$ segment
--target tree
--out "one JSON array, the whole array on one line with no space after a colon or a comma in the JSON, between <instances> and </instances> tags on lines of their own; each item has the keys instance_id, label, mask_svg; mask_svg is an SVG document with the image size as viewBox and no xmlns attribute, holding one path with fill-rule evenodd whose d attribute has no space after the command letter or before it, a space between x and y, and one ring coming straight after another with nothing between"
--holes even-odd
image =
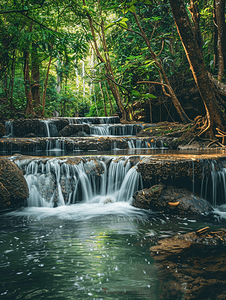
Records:
<instances>
[{"instance_id":1,"label":"tree","mask_svg":"<svg viewBox=\"0 0 226 300\"><path fill-rule=\"evenodd\" d=\"M202 126L198 135L199 136L206 132L212 138L214 134L214 128L217 128L223 130L225 125L225 120L223 115L219 107L217 99L217 95L215 91L209 78L208 74L201 51L199 47L198 42L193 32L191 23L187 13L185 5L183 0L169 0L174 18L176 26L188 60L192 71L193 76L198 88L203 102L206 109L206 116Z\"/></svg>"},{"instance_id":2,"label":"tree","mask_svg":"<svg viewBox=\"0 0 226 300\"><path fill-rule=\"evenodd\" d=\"M95 27L91 12L86 5L86 0L83 0L83 4L86 11L86 15L88 19L92 36L93 42L93 49L94 49L97 56L100 61L104 66L106 74L106 79L120 111L121 112L123 121L125 121L128 119L127 114L122 103L122 101L118 86L115 80L115 78L111 63L111 61L105 35L105 26L104 19L102 11L102 8L99 0L97 2L98 18L98 22L95 22ZM100 37L100 42L104 52L103 56L99 48L95 31L97 31L97 33ZM97 25L98 29L94 30Z\"/></svg>"},{"instance_id":3,"label":"tree","mask_svg":"<svg viewBox=\"0 0 226 300\"><path fill-rule=\"evenodd\" d=\"M224 73L224 71L226 68L226 33L225 12L225 0L214 0L214 17L213 15L214 21L214 38L215 54L216 52L215 59L215 64L217 64L218 68L218 81L222 81Z\"/></svg>"}]
</instances>

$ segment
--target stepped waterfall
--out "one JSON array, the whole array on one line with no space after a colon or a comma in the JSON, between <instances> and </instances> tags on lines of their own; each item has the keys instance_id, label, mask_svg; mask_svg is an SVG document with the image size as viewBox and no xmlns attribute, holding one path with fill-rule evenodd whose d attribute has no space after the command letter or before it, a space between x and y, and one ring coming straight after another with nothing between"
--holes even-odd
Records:
<instances>
[{"instance_id":1,"label":"stepped waterfall","mask_svg":"<svg viewBox=\"0 0 226 300\"><path fill-rule=\"evenodd\" d=\"M43 207L53 207L78 203L96 203L119 202L128 202L131 198L135 191L142 187L142 180L140 175L136 170L136 166L132 166L129 160L124 157L120 159L111 159L107 158L97 159L90 159L86 161L84 158L77 161L77 163L70 164L67 160L52 159L46 160L21 160L15 161L20 168L24 171L29 190L30 195L27 201L28 206Z\"/></svg>"}]
</instances>

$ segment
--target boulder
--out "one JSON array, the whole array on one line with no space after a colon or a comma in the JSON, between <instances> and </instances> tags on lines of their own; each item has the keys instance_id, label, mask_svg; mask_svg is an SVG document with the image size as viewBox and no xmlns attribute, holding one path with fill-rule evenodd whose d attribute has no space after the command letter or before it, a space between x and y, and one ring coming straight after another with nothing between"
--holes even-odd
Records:
<instances>
[{"instance_id":1,"label":"boulder","mask_svg":"<svg viewBox=\"0 0 226 300\"><path fill-rule=\"evenodd\" d=\"M54 119L51 120L51 121L57 128L58 132L62 130L62 129L68 125L69 125L69 121L67 119L61 118L56 119L58 118Z\"/></svg>"},{"instance_id":2,"label":"boulder","mask_svg":"<svg viewBox=\"0 0 226 300\"><path fill-rule=\"evenodd\" d=\"M159 295L159 299L214 299L223 300L226 296L226 280L224 279L226 274L226 254L225 250L226 240L226 233L225 229L217 231L215 229L212 231L207 231L203 234L197 233L200 231L177 235L174 237L160 240L157 245L150 247L151 254L155 261L155 264L159 277L161 289Z\"/></svg>"},{"instance_id":3,"label":"boulder","mask_svg":"<svg viewBox=\"0 0 226 300\"><path fill-rule=\"evenodd\" d=\"M0 158L0 209L10 208L15 207L21 206L25 202L29 195L28 187L25 179L22 172L15 163L10 161L10 160L4 158Z\"/></svg>"},{"instance_id":4,"label":"boulder","mask_svg":"<svg viewBox=\"0 0 226 300\"><path fill-rule=\"evenodd\" d=\"M4 125L0 122L0 137L4 136L6 133L6 129Z\"/></svg>"},{"instance_id":5,"label":"boulder","mask_svg":"<svg viewBox=\"0 0 226 300\"><path fill-rule=\"evenodd\" d=\"M14 135L17 137L23 137L31 135L34 136L40 137L45 136L46 127L44 123L37 119L17 119L19 120L14 120L13 124L14 130Z\"/></svg>"},{"instance_id":6,"label":"boulder","mask_svg":"<svg viewBox=\"0 0 226 300\"><path fill-rule=\"evenodd\" d=\"M80 132L84 132L88 134L90 134L90 129L89 125L85 124L70 124L72 125L68 125L65 127L59 132L59 136L67 137L70 136L74 136Z\"/></svg>"},{"instance_id":7,"label":"boulder","mask_svg":"<svg viewBox=\"0 0 226 300\"><path fill-rule=\"evenodd\" d=\"M104 202L105 205L111 203L113 203L113 201L109 198L107 198Z\"/></svg>"},{"instance_id":8,"label":"boulder","mask_svg":"<svg viewBox=\"0 0 226 300\"><path fill-rule=\"evenodd\" d=\"M213 209L209 202L197 196L194 196L192 193L185 189L175 188L170 186L166 187L162 184L157 184L159 185L155 185L148 189L144 189L136 192L133 197L133 206L144 209L150 209L154 211L158 211L166 213L177 214L206 214L210 213Z\"/></svg>"}]
</instances>

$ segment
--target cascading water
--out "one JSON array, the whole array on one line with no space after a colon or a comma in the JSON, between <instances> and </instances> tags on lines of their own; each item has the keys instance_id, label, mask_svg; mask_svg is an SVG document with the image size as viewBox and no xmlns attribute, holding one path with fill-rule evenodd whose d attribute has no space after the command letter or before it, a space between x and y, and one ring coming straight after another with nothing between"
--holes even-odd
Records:
<instances>
[{"instance_id":1,"label":"cascading water","mask_svg":"<svg viewBox=\"0 0 226 300\"><path fill-rule=\"evenodd\" d=\"M125 158L118 160L113 160L105 162L104 160L95 160L91 159L85 162L82 158L78 164L70 164L65 160L52 159L48 160L19 161L15 161L19 167L25 171L25 176L29 189L29 197L27 201L28 206L34 206L39 207L43 206L50 207L74 204L79 202L88 203L104 203L106 200L110 202L128 202L131 198L135 191L142 187L142 180L140 174L136 171L136 167L131 167L130 161Z\"/></svg>"},{"instance_id":2,"label":"cascading water","mask_svg":"<svg viewBox=\"0 0 226 300\"><path fill-rule=\"evenodd\" d=\"M45 125L46 129L46 133L47 137L50 137L49 122L45 120L43 120L43 122Z\"/></svg>"},{"instance_id":3,"label":"cascading water","mask_svg":"<svg viewBox=\"0 0 226 300\"><path fill-rule=\"evenodd\" d=\"M153 149L157 148L155 142L150 142L140 139L131 139L129 140L128 141L128 148L131 149L147 149L151 148Z\"/></svg>"},{"instance_id":4,"label":"cascading water","mask_svg":"<svg viewBox=\"0 0 226 300\"><path fill-rule=\"evenodd\" d=\"M69 124L84 124L82 123L89 124L116 124L121 125L120 122L119 117L115 116L111 116L113 117L63 117L60 119L65 119L69 121Z\"/></svg>"},{"instance_id":5,"label":"cascading water","mask_svg":"<svg viewBox=\"0 0 226 300\"><path fill-rule=\"evenodd\" d=\"M125 124L127 125L121 124L111 124L113 125L108 124L104 124L102 125L97 126L91 125L90 128L90 133L94 135L109 136L109 135L116 136L129 136L136 135L143 127L143 125Z\"/></svg>"},{"instance_id":6,"label":"cascading water","mask_svg":"<svg viewBox=\"0 0 226 300\"><path fill-rule=\"evenodd\" d=\"M6 121L5 123L6 133L4 137L12 137L14 136L13 129L13 121Z\"/></svg>"},{"instance_id":7,"label":"cascading water","mask_svg":"<svg viewBox=\"0 0 226 300\"><path fill-rule=\"evenodd\" d=\"M47 137L54 137L58 136L58 131L56 126L54 125L56 124L52 124L51 121L47 120L41 120L41 123L42 121L45 125L46 132L45 133Z\"/></svg>"}]
</instances>

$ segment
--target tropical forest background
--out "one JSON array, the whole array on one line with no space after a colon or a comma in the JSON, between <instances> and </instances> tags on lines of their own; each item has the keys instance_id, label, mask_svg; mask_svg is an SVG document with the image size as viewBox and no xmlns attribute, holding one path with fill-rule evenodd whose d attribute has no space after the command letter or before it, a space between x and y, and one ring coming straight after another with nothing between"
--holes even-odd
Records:
<instances>
[{"instance_id":1,"label":"tropical forest background","mask_svg":"<svg viewBox=\"0 0 226 300\"><path fill-rule=\"evenodd\" d=\"M190 64L175 23L175 18L172 13L172 3L177 1L157 0L130 1L112 0L68 0L64 1L54 0L2 0L0 4L0 108L1 118L5 119L36 116L41 117L64 116L68 117L79 116L108 116L116 114L128 121L158 122L163 121L183 121L184 111L187 119L193 119L200 114L205 117L205 108L193 76ZM224 95L226 48L225 1L199 0L201 1L178 1L183 2L192 27L192 37L198 44L207 70L211 77L223 86L221 96L223 100L220 107L224 114Z\"/></svg>"}]
</instances>

